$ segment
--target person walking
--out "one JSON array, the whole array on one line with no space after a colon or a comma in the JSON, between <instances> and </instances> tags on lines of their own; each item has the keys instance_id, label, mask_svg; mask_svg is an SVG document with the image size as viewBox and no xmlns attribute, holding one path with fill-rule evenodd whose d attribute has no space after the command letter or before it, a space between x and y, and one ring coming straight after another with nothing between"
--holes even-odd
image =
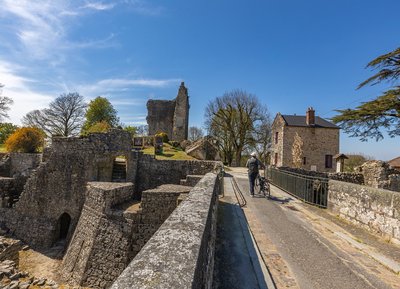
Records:
<instances>
[{"instance_id":1,"label":"person walking","mask_svg":"<svg viewBox=\"0 0 400 289\"><path fill-rule=\"evenodd\" d=\"M255 181L259 173L259 168L263 168L264 166L262 162L258 160L256 156L256 152L252 152L251 155L251 157L247 160L246 165L246 166L248 169L248 173L250 189L250 193L253 198L254 196L254 191Z\"/></svg>"}]
</instances>

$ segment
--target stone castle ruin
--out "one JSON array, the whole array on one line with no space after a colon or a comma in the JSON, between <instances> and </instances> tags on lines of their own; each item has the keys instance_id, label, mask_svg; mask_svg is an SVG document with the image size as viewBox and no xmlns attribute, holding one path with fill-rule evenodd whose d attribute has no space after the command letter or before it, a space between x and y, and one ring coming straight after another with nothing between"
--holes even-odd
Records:
<instances>
[{"instance_id":1,"label":"stone castle ruin","mask_svg":"<svg viewBox=\"0 0 400 289\"><path fill-rule=\"evenodd\" d=\"M53 138L52 146L44 151L41 162L31 162L19 167L30 167L30 172L22 191L13 191L13 200L0 208L0 228L20 240L36 248L50 248L56 244L65 246L60 275L64 282L95 288L106 288L110 286L171 214L190 195L193 188L206 173L220 171L222 163L208 161L164 161L132 150L132 140L129 133L119 130L113 130L106 134L99 133L77 138ZM0 171L9 171L12 161L0 163ZM218 191L214 176L211 181L203 182L208 187L213 183L211 192ZM5 176L0 178L0 184L14 182L15 178ZM199 196L203 194L203 189L198 189ZM180 89L187 94L183 84Z\"/></svg>"},{"instance_id":2,"label":"stone castle ruin","mask_svg":"<svg viewBox=\"0 0 400 289\"><path fill-rule=\"evenodd\" d=\"M148 114L147 119L149 135L154 135L161 132L167 133L169 139L175 141L179 142L188 138L189 101L187 89L184 84L184 82L182 82L179 88L178 95L174 100L149 100L147 103Z\"/></svg>"}]
</instances>

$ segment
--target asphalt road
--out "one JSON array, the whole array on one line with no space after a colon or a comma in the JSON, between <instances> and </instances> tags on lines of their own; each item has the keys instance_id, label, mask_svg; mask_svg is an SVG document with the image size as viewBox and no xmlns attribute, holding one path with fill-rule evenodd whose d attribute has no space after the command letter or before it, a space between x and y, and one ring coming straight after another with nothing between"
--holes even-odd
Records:
<instances>
[{"instance_id":1,"label":"asphalt road","mask_svg":"<svg viewBox=\"0 0 400 289\"><path fill-rule=\"evenodd\" d=\"M295 207L290 206L290 202L296 201L289 195L281 195L283 193L272 190L273 199L257 198L250 198L248 195L248 182L247 178L243 173L235 174L239 184L247 194L248 208L255 217L265 233L276 248L288 266L297 283L298 287L306 289L358 289L381 288L391 288L386 283L359 264L353 261L352 257L347 253L342 251L323 236L312 227L309 222L302 219L300 214L297 214Z\"/></svg>"}]
</instances>

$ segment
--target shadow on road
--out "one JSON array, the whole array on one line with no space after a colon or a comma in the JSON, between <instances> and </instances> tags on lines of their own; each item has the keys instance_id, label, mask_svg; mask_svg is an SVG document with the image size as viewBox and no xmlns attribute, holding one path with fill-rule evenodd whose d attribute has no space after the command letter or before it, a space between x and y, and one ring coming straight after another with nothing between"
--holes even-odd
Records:
<instances>
[{"instance_id":1,"label":"shadow on road","mask_svg":"<svg viewBox=\"0 0 400 289\"><path fill-rule=\"evenodd\" d=\"M260 278L262 274L261 265L258 260L256 251L252 243L252 237L247 225L243 212L236 204L232 204L224 201L220 201L218 209L218 217L214 279L213 288L239 289L254 288L258 288L262 289L267 288L264 278Z\"/></svg>"}]
</instances>

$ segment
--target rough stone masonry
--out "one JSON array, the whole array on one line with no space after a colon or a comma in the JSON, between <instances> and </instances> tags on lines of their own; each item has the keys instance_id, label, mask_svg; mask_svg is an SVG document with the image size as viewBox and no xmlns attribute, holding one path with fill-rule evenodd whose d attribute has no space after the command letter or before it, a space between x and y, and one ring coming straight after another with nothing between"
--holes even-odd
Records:
<instances>
[{"instance_id":1,"label":"rough stone masonry","mask_svg":"<svg viewBox=\"0 0 400 289\"><path fill-rule=\"evenodd\" d=\"M169 139L178 142L188 139L189 100L188 93L183 81L179 88L177 97L173 100L149 100L147 103L148 114L147 119L149 130L149 135L154 135L161 132L167 133Z\"/></svg>"},{"instance_id":2,"label":"rough stone masonry","mask_svg":"<svg viewBox=\"0 0 400 289\"><path fill-rule=\"evenodd\" d=\"M177 186L187 175L200 175L221 170L222 163L210 161L162 161L132 150L132 140L129 134L121 130L113 130L106 134L99 133L77 138L54 138L52 146L45 151L39 165L30 176L17 202L11 207L0 208L0 226L18 238L32 246L48 248L56 243L64 242L66 253L63 259L62 274L69 283L89 286L95 288L106 288L112 283L179 204L180 196L189 192L190 188L183 186ZM126 168L126 182L113 182L114 163L118 157L118 163L124 160Z\"/></svg>"}]
</instances>

